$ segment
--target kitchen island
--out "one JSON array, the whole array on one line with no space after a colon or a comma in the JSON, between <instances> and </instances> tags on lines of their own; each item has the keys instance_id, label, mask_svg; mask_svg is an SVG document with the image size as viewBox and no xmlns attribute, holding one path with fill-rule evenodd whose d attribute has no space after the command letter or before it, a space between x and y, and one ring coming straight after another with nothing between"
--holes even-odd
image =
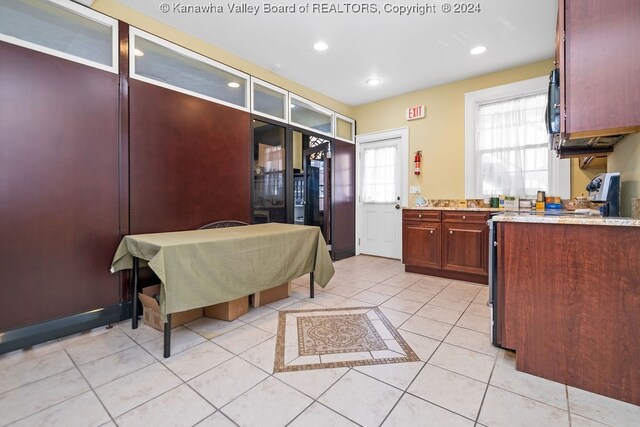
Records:
<instances>
[{"instance_id":1,"label":"kitchen island","mask_svg":"<svg viewBox=\"0 0 640 427\"><path fill-rule=\"evenodd\" d=\"M494 217L496 250L495 276L492 301L495 312L494 343L516 351L516 366L518 370L638 405L640 401L640 220L583 216L554 216L506 213Z\"/></svg>"}]
</instances>

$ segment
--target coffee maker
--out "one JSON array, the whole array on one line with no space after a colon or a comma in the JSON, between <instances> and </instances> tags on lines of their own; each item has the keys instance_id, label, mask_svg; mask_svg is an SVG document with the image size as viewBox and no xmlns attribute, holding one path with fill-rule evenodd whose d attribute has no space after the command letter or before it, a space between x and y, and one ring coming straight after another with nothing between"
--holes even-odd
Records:
<instances>
[{"instance_id":1,"label":"coffee maker","mask_svg":"<svg viewBox=\"0 0 640 427\"><path fill-rule=\"evenodd\" d=\"M618 217L620 216L620 173L616 172L611 173L602 173L597 175L587 184L586 189L589 193L588 197L590 201L598 203L603 203L601 210L603 216Z\"/></svg>"}]
</instances>

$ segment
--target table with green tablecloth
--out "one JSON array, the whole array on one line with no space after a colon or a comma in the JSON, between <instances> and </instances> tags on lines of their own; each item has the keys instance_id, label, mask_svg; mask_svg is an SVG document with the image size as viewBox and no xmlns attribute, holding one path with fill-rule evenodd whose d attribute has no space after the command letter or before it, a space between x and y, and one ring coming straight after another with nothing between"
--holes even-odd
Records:
<instances>
[{"instance_id":1,"label":"table with green tablecloth","mask_svg":"<svg viewBox=\"0 0 640 427\"><path fill-rule=\"evenodd\" d=\"M317 227L288 224L269 223L228 228L133 235L125 236L116 251L111 268L112 272L133 268L132 281L132 328L137 328L137 312L136 307L138 267L148 265L161 281L160 312L165 322L165 357L168 357L170 344L170 328L166 322L167 316L173 313L225 302L268 289L306 274L310 272L310 296L313 297L314 281L324 288L335 272L321 230Z\"/></svg>"}]
</instances>

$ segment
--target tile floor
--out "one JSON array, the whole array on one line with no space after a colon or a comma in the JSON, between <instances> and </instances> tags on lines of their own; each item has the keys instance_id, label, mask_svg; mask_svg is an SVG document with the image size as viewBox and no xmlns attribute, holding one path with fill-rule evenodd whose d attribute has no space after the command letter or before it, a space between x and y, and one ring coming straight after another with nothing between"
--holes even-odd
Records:
<instances>
[{"instance_id":1,"label":"tile floor","mask_svg":"<svg viewBox=\"0 0 640 427\"><path fill-rule=\"evenodd\" d=\"M422 426L640 426L640 407L624 403L515 371L513 354L490 346L486 286L405 273L399 261L360 256L335 263L336 273L330 284L310 301L306 277L295 280L291 297L253 310L233 323L203 318L173 330L171 359L162 359L162 333L145 326L133 331L127 321L110 329L104 328L0 356L0 426L194 426ZM417 362L277 373L273 372L279 309L354 307L376 304L420 358Z\"/></svg>"}]
</instances>

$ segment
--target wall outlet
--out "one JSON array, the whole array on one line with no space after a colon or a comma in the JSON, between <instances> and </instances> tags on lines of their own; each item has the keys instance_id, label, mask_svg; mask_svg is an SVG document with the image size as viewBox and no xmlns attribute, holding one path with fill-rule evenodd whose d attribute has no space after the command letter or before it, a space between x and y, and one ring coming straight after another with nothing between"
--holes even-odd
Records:
<instances>
[{"instance_id":1,"label":"wall outlet","mask_svg":"<svg viewBox=\"0 0 640 427\"><path fill-rule=\"evenodd\" d=\"M410 194L420 194L421 188L420 190L420 186L410 186Z\"/></svg>"}]
</instances>

